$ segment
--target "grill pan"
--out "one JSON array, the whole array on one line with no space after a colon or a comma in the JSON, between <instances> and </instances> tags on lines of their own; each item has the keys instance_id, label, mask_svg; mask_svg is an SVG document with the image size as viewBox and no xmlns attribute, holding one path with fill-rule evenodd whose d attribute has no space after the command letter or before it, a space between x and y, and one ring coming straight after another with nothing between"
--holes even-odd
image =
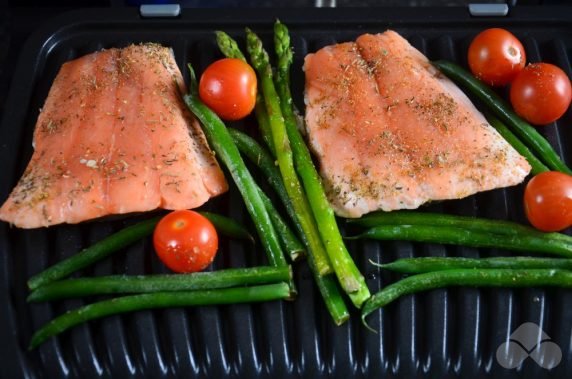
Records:
<instances>
[{"instance_id":1,"label":"grill pan","mask_svg":"<svg viewBox=\"0 0 572 379\"><path fill-rule=\"evenodd\" d=\"M295 278L299 293L297 301L145 311L110 317L75 327L28 353L27 348L32 333L49 320L67 310L100 299L95 298L27 304L26 280L32 275L144 216L33 230L20 230L0 224L0 378L57 378L88 377L149 378L190 377L204 378L369 377L461 377L465 378L570 377L572 372L572 291L557 289L443 289L406 297L369 316L370 325L379 331L375 334L361 325L358 312L352 308L351 321L340 327L333 326L305 263L294 264ZM301 68L305 54L332 43L353 40L362 33L395 29L431 59L449 59L466 65L465 53L473 36L484 28L498 26L510 29L524 44L530 61L546 61L557 64L571 76L572 27L568 8L516 7L506 18L472 18L465 8L419 8L231 10L186 9L175 19L142 19L135 9L87 10L64 14L41 27L23 47L4 109L0 131L0 159L3 168L0 180L0 197L3 202L20 177L32 153L31 141L35 121L57 71L65 61L100 49L150 41L173 47L179 67L183 69L189 60L200 73L210 61L220 57L214 39L214 30L224 30L243 43L245 25L256 31L270 48L273 22L278 16L290 29L296 56L292 73L294 100L302 110L304 78ZM403 242L350 241L348 247L365 276L372 293L399 277L370 265L369 260L386 262L402 257L429 256L481 257L511 254L506 251ZM543 369L530 358L515 369L505 369L496 361L496 350L524 322L535 322L562 350L562 362L552 370ZM430 204L426 210L525 222L521 203L523 185L479 194L462 200ZM84 276L126 273L133 274L167 272L154 255L149 240L142 241L78 274ZM265 264L265 257L261 247L224 239L212 269ZM568 163L572 163L572 112L568 112L559 122L540 130ZM204 209L223 213L252 226L236 188L231 186L230 193L209 202ZM254 130L252 117L233 126Z\"/></svg>"}]
</instances>

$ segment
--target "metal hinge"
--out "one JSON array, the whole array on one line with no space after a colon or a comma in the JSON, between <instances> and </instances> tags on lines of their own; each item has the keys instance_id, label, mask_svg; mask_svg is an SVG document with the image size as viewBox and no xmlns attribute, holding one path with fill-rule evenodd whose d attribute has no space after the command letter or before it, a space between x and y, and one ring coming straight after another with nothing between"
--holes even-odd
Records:
<instances>
[{"instance_id":1,"label":"metal hinge","mask_svg":"<svg viewBox=\"0 0 572 379\"><path fill-rule=\"evenodd\" d=\"M178 17L181 12L181 8L179 4L144 4L139 7L141 17L147 18Z\"/></svg>"},{"instance_id":2,"label":"metal hinge","mask_svg":"<svg viewBox=\"0 0 572 379\"><path fill-rule=\"evenodd\" d=\"M469 3L469 12L471 16L480 17L502 17L507 16L509 9L508 4L494 3Z\"/></svg>"},{"instance_id":3,"label":"metal hinge","mask_svg":"<svg viewBox=\"0 0 572 379\"><path fill-rule=\"evenodd\" d=\"M320 8L335 8L337 5L336 0L315 0L314 5L315 7Z\"/></svg>"}]
</instances>

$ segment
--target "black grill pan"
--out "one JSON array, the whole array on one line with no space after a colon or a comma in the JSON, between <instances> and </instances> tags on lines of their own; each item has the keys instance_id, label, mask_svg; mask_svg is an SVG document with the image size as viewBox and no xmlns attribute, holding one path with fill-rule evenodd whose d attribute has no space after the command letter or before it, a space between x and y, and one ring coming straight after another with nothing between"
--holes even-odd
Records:
<instances>
[{"instance_id":1,"label":"black grill pan","mask_svg":"<svg viewBox=\"0 0 572 379\"><path fill-rule=\"evenodd\" d=\"M33 331L60 313L98 299L86 299L27 305L26 278L137 219L133 218L24 231L0 224L0 378L86 378L95 377L140 378L196 377L201 378L324 378L461 377L465 378L572 377L572 292L558 289L446 289L405 297L371 316L369 322L379 333L372 333L360 324L357 310L352 310L352 320L339 328L332 324L304 263L295 265L295 278L299 292L297 301L149 311L110 317L83 325L50 340L31 353L26 350ZM295 103L303 108L303 74L301 70L304 55L332 43L352 40L362 33L396 29L431 59L449 59L465 64L465 53L472 37L483 28L498 26L509 28L523 41L530 61L542 60L555 63L571 75L572 25L569 8L514 8L506 18L471 18L465 8L370 9L186 10L176 19L141 19L136 10L86 10L55 18L33 35L23 48L4 109L0 131L0 200L4 201L22 173L32 153L31 138L36 118L59 67L67 60L101 49L148 41L158 42L173 47L180 68L190 59L199 72L218 56L213 31L223 29L243 42L243 27L252 27L271 47L272 23L278 17L290 27L296 56L293 77ZM475 257L510 254L504 251L401 242L351 242L347 244L373 293L398 276L377 270L368 260L386 262L401 257L430 255ZM562 350L562 362L550 372L529 359L515 369L505 369L496 361L496 350L524 322L536 322ZM482 193L463 200L432 204L428 210L525 222L521 203L523 188L519 187ZM143 241L79 274L83 275L132 274L166 272L152 252L150 241ZM260 265L266 261L262 249L223 239L214 268ZM557 124L540 129L567 161L572 164L572 114L570 110ZM210 202L205 208L233 216L251 225L235 187L228 194ZM235 126L252 129L252 118Z\"/></svg>"}]
</instances>

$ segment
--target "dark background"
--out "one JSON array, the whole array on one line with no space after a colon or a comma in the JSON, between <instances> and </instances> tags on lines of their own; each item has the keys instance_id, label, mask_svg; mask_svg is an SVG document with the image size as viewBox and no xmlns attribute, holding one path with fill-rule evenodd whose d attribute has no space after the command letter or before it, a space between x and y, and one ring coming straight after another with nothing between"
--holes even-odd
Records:
<instances>
[{"instance_id":1,"label":"dark background","mask_svg":"<svg viewBox=\"0 0 572 379\"><path fill-rule=\"evenodd\" d=\"M465 6L471 3L507 3L513 6L531 6L572 5L570 0L472 0L328 0L184 0L178 1L154 0L0 0L0 113L3 110L10 80L21 47L29 35L48 19L73 9L93 7L133 7L145 3L179 3L183 7L212 8L222 7L237 8L278 7L380 7L403 6L419 7L434 6Z\"/></svg>"}]
</instances>

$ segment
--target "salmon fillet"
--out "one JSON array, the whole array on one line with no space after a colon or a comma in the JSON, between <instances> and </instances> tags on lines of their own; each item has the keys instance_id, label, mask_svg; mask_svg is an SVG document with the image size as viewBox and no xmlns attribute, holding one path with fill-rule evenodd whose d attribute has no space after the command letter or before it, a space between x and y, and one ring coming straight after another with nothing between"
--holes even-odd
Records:
<instances>
[{"instance_id":1,"label":"salmon fillet","mask_svg":"<svg viewBox=\"0 0 572 379\"><path fill-rule=\"evenodd\" d=\"M226 191L228 187L223 174L215 159L197 120L189 113L180 96L180 91L185 91L183 80L170 49L156 44L144 44L95 52L64 64L56 77L37 121L34 133L34 153L22 177L0 210L0 219L23 228L33 228L64 223L76 223L113 214L150 211L157 208L174 209L188 209L200 206L210 198Z\"/></svg>"},{"instance_id":2,"label":"salmon fillet","mask_svg":"<svg viewBox=\"0 0 572 379\"><path fill-rule=\"evenodd\" d=\"M306 79L305 95L306 109L306 125L310 147L319 160L320 170L329 200L338 215L354 218L375 210L413 209L430 200L459 199L478 192L517 184L524 180L530 169L529 163L506 142L458 88L431 65L426 57L395 32L387 31L377 35L364 34L355 41L325 47L315 53L306 56L304 67Z\"/></svg>"}]
</instances>

